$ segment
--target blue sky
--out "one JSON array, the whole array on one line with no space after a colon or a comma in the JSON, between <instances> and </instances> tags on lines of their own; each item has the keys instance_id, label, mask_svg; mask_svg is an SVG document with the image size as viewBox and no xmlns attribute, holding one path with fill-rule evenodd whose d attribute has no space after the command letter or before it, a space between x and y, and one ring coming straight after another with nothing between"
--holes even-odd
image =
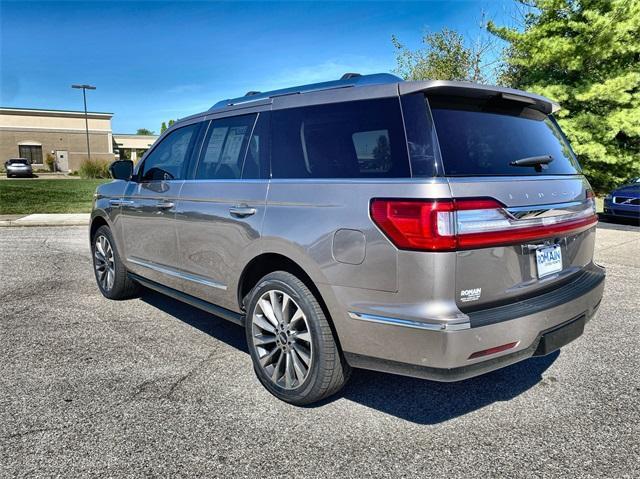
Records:
<instances>
[{"instance_id":1,"label":"blue sky","mask_svg":"<svg viewBox=\"0 0 640 479\"><path fill-rule=\"evenodd\" d=\"M482 11L500 23L509 22L510 0L360 2L133 2L17 2L0 0L0 105L29 108L82 109L81 92L70 88L71 83L91 83L98 89L88 93L89 110L114 112L113 131L119 133L128 133L142 127L158 131L162 121L186 116L207 109L218 100L241 95L250 90L266 90L338 78L346 71L365 73L390 72L395 67L395 54L390 39L394 33L409 47L417 47L424 30L436 31L444 26L475 35Z\"/></svg>"}]
</instances>

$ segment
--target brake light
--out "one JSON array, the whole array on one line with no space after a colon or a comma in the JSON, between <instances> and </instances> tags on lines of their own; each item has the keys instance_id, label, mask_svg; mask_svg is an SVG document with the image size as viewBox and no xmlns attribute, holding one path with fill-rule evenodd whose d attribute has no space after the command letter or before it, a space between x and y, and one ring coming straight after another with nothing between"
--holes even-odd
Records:
<instances>
[{"instance_id":1,"label":"brake light","mask_svg":"<svg viewBox=\"0 0 640 479\"><path fill-rule=\"evenodd\" d=\"M374 199L371 203L370 212L373 220L398 248L402 249L426 251L451 251L459 249L473 249L519 243L561 234L575 233L592 227L598 221L590 198L581 210L565 212L557 216L543 216L524 219L519 219L512 215L503 204L492 198L469 199L420 200L414 199Z\"/></svg>"}]
</instances>

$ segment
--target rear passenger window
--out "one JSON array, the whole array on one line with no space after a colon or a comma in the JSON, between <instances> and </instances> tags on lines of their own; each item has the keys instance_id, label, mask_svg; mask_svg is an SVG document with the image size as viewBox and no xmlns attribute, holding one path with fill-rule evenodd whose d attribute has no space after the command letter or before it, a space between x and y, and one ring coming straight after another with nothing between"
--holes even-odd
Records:
<instances>
[{"instance_id":1,"label":"rear passenger window","mask_svg":"<svg viewBox=\"0 0 640 479\"><path fill-rule=\"evenodd\" d=\"M242 174L242 179L266 179L269 175L269 142L270 138L269 131L269 127L270 121L269 112L260 112L258 118L248 145L243 167Z\"/></svg>"},{"instance_id":2,"label":"rear passenger window","mask_svg":"<svg viewBox=\"0 0 640 479\"><path fill-rule=\"evenodd\" d=\"M272 174L274 178L404 178L410 176L406 145L398 98L332 104L272 111Z\"/></svg>"},{"instance_id":3,"label":"rear passenger window","mask_svg":"<svg viewBox=\"0 0 640 479\"><path fill-rule=\"evenodd\" d=\"M256 118L255 114L213 120L204 142L200 160L197 167L196 179L239 179L241 176L248 140Z\"/></svg>"}]
</instances>

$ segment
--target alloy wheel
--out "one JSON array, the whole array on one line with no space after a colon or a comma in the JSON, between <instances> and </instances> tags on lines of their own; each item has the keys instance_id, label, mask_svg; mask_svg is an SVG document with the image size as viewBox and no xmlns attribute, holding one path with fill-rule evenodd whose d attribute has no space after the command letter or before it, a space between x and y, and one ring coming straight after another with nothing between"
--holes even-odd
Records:
<instances>
[{"instance_id":1,"label":"alloy wheel","mask_svg":"<svg viewBox=\"0 0 640 479\"><path fill-rule=\"evenodd\" d=\"M271 290L264 293L257 302L251 319L253 344L258 354L259 365L274 384L285 389L294 389L303 384L309 374L313 359L313 350L311 340L311 335L307 318L300 306L285 292L278 290Z\"/></svg>"},{"instance_id":2,"label":"alloy wheel","mask_svg":"<svg viewBox=\"0 0 640 479\"><path fill-rule=\"evenodd\" d=\"M103 290L109 291L113 288L115 277L115 265L113 249L108 238L102 234L96 237L94 245L94 265L96 273L96 276Z\"/></svg>"}]
</instances>

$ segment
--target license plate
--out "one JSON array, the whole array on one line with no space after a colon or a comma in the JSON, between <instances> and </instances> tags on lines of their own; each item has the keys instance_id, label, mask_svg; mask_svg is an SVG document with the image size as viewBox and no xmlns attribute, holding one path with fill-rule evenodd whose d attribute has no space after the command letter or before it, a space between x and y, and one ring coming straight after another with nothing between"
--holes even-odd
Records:
<instances>
[{"instance_id":1,"label":"license plate","mask_svg":"<svg viewBox=\"0 0 640 479\"><path fill-rule=\"evenodd\" d=\"M553 246L543 247L536 249L536 258L538 277L541 278L552 274L562 270L562 255L560 245L555 245Z\"/></svg>"}]
</instances>

